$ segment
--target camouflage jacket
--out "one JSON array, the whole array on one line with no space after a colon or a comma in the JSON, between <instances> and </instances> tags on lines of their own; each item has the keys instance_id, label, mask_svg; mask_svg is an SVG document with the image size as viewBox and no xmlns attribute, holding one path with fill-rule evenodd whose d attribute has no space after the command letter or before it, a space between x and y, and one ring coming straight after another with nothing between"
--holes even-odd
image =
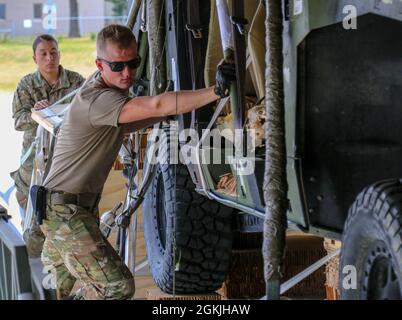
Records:
<instances>
[{"instance_id":1,"label":"camouflage jacket","mask_svg":"<svg viewBox=\"0 0 402 320\"><path fill-rule=\"evenodd\" d=\"M13 116L15 129L18 131L24 131L33 129L37 127L37 125L35 121L31 119L31 110L38 101L46 99L52 104L70 92L80 87L84 80L84 78L78 73L67 70L60 66L60 79L52 88L42 76L39 71L27 75L21 79L14 94L13 105Z\"/></svg>"},{"instance_id":2,"label":"camouflage jacket","mask_svg":"<svg viewBox=\"0 0 402 320\"><path fill-rule=\"evenodd\" d=\"M15 130L20 131L24 131L23 146L23 155L31 144L36 134L37 124L31 117L31 110L34 106L36 102L47 99L51 105L72 91L80 87L84 81L84 78L78 73L67 70L60 66L60 79L52 88L42 76L39 71L24 76L20 81L14 94L13 105L12 103L14 124ZM66 101L62 103L67 103L71 101Z\"/></svg>"}]
</instances>

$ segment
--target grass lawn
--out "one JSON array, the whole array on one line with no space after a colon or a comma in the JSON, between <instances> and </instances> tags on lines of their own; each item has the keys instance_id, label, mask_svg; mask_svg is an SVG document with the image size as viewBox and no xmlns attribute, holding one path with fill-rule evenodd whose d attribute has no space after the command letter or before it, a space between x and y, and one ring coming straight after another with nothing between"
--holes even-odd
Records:
<instances>
[{"instance_id":1,"label":"grass lawn","mask_svg":"<svg viewBox=\"0 0 402 320\"><path fill-rule=\"evenodd\" d=\"M36 70L36 66L32 58L32 43L34 38L21 37L14 40L0 41L0 91L14 91L19 81L23 76ZM67 69L78 72L86 77L96 70L95 63L94 64L96 47L94 39L88 35L81 38L72 38L60 37L58 38L61 55L61 64Z\"/></svg>"}]
</instances>

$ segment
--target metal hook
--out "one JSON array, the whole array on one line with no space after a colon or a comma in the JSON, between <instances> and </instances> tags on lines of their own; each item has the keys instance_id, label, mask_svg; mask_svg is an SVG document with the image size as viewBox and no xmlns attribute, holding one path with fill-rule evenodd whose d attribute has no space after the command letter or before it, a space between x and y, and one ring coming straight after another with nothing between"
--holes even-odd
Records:
<instances>
[{"instance_id":1,"label":"metal hook","mask_svg":"<svg viewBox=\"0 0 402 320\"><path fill-rule=\"evenodd\" d=\"M162 87L162 80L161 75L160 66L156 66L156 73L155 78L158 89L161 89Z\"/></svg>"}]
</instances>

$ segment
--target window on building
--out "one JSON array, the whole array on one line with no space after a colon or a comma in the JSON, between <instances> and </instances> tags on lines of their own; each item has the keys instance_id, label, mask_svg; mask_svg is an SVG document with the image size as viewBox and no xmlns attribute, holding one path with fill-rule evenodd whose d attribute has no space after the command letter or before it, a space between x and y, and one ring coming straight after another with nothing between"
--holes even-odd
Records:
<instances>
[{"instance_id":1,"label":"window on building","mask_svg":"<svg viewBox=\"0 0 402 320\"><path fill-rule=\"evenodd\" d=\"M5 20L6 18L6 4L1 4L0 2L0 21L1 19Z\"/></svg>"},{"instance_id":2,"label":"window on building","mask_svg":"<svg viewBox=\"0 0 402 320\"><path fill-rule=\"evenodd\" d=\"M43 11L43 7L42 3L37 3L35 4L34 5L34 19L42 19L43 15L42 9Z\"/></svg>"}]
</instances>

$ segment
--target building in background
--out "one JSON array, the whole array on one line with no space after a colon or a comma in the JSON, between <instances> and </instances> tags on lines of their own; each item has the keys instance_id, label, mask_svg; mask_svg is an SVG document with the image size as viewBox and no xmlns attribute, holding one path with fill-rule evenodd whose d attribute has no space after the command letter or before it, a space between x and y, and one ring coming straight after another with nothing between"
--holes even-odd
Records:
<instances>
[{"instance_id":1,"label":"building in background","mask_svg":"<svg viewBox=\"0 0 402 320\"><path fill-rule=\"evenodd\" d=\"M73 35L77 36L93 32L97 32L108 23L115 22L125 22L125 16L115 16L113 1L101 0L0 0L0 34L7 34L12 37L21 36L33 36L45 33L69 36L73 27ZM78 8L78 18L74 13L74 3L76 3Z\"/></svg>"}]
</instances>

